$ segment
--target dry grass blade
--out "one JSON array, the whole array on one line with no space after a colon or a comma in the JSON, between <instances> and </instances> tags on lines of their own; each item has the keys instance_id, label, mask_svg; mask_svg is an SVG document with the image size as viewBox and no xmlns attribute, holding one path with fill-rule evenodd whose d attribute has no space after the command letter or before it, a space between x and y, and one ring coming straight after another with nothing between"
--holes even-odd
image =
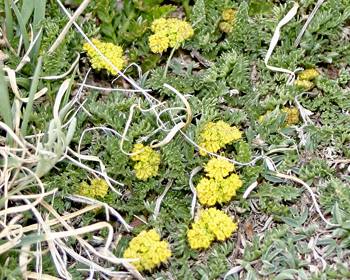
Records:
<instances>
[{"instance_id":1,"label":"dry grass blade","mask_svg":"<svg viewBox=\"0 0 350 280\"><path fill-rule=\"evenodd\" d=\"M72 17L71 17L69 21L64 28L61 33L56 40L49 50L48 53L48 54L52 54L62 41L66 35L68 31L72 25L83 11L85 10L88 5L90 1L91 0L84 0L78 8L74 13Z\"/></svg>"},{"instance_id":2,"label":"dry grass blade","mask_svg":"<svg viewBox=\"0 0 350 280\"><path fill-rule=\"evenodd\" d=\"M172 185L173 181L173 179L170 179L166 187L161 195L160 195L156 201L156 205L154 211L154 215L153 213L154 220L156 220L159 214L160 208L161 203L166 194Z\"/></svg>"},{"instance_id":3,"label":"dry grass blade","mask_svg":"<svg viewBox=\"0 0 350 280\"><path fill-rule=\"evenodd\" d=\"M192 192L193 196L191 204L191 217L193 218L195 214L195 210L197 198L197 193L196 189L193 184L193 177L204 168L200 166L198 166L192 170L190 174L189 185Z\"/></svg>"},{"instance_id":4,"label":"dry grass blade","mask_svg":"<svg viewBox=\"0 0 350 280\"><path fill-rule=\"evenodd\" d=\"M3 70L7 73L11 88L17 99L21 100L22 102L27 103L29 99L30 98L22 98L20 95L18 87L16 80L16 71L13 70L7 67L4 67ZM47 92L47 88L43 88L34 95L34 100L36 100Z\"/></svg>"},{"instance_id":5,"label":"dry grass blade","mask_svg":"<svg viewBox=\"0 0 350 280\"><path fill-rule=\"evenodd\" d=\"M267 68L274 71L282 72L290 74L287 84L293 84L295 77L295 76L294 72L289 70L278 67L270 66L269 67L268 62L276 45L277 45L280 35L280 31L281 27L289 22L295 15L299 6L299 4L294 2L294 6L293 7L287 14L278 24L276 28L273 36L271 40L269 48L266 54L265 59L264 61Z\"/></svg>"},{"instance_id":6,"label":"dry grass blade","mask_svg":"<svg viewBox=\"0 0 350 280\"><path fill-rule=\"evenodd\" d=\"M306 22L303 27L294 43L294 46L298 46L300 42L302 37L304 34L307 28L311 22L319 8L323 3L326 0L318 0L318 1L315 6L312 12L309 16Z\"/></svg>"}]
</instances>

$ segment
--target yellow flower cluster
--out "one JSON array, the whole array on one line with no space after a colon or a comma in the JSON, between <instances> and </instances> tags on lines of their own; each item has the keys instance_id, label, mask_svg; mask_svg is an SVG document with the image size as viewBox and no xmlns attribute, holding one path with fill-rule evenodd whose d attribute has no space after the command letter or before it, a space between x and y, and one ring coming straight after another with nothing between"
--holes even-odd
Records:
<instances>
[{"instance_id":1,"label":"yellow flower cluster","mask_svg":"<svg viewBox=\"0 0 350 280\"><path fill-rule=\"evenodd\" d=\"M123 49L119 46L117 46L111 43L103 43L96 39L92 39L92 42L100 51L114 66L120 70L123 68L124 60L122 57ZM116 75L119 73L101 57L89 43L85 43L83 46L83 50L87 52L88 56L91 58L90 61L92 67L98 70L102 69L106 69L110 74Z\"/></svg>"},{"instance_id":2,"label":"yellow flower cluster","mask_svg":"<svg viewBox=\"0 0 350 280\"><path fill-rule=\"evenodd\" d=\"M312 80L320 75L318 71L314 69L307 69L305 70L299 74L298 75L299 79L302 80L310 80L308 81Z\"/></svg>"},{"instance_id":3,"label":"yellow flower cluster","mask_svg":"<svg viewBox=\"0 0 350 280\"><path fill-rule=\"evenodd\" d=\"M134 168L136 171L136 177L140 180L145 180L151 177L153 177L157 176L160 162L160 155L154 151L151 147L147 146L144 147L144 145L140 143L136 143L132 152L133 153L135 153L141 151L141 152L135 155L132 155L131 158L134 161L139 161L135 164Z\"/></svg>"},{"instance_id":4,"label":"yellow flower cluster","mask_svg":"<svg viewBox=\"0 0 350 280\"><path fill-rule=\"evenodd\" d=\"M150 271L162 262L165 262L171 255L171 250L168 249L168 243L164 241L160 241L160 237L158 233L153 229L149 231L141 231L138 236L132 239L130 243L128 248L124 251L123 258L133 259L138 257L140 260L136 262L131 263L140 271L144 269Z\"/></svg>"},{"instance_id":5,"label":"yellow flower cluster","mask_svg":"<svg viewBox=\"0 0 350 280\"><path fill-rule=\"evenodd\" d=\"M295 83L294 84L301 87L302 88L306 90L310 90L314 85L314 83L310 81L306 80L297 80L293 82Z\"/></svg>"},{"instance_id":6,"label":"yellow flower cluster","mask_svg":"<svg viewBox=\"0 0 350 280\"><path fill-rule=\"evenodd\" d=\"M237 174L232 174L228 177L227 177L234 169L234 165L225 159L221 159L213 158L208 163L205 169L207 175L210 179L203 177L200 181L196 187L197 192L197 196L201 204L211 206L215 205L217 202L221 204L225 202L230 201L233 196L236 195L236 191L242 186L242 182Z\"/></svg>"},{"instance_id":7,"label":"yellow flower cluster","mask_svg":"<svg viewBox=\"0 0 350 280\"><path fill-rule=\"evenodd\" d=\"M219 26L221 30L227 33L231 33L234 27L234 23L235 25L237 11L233 9L229 9L224 11L223 10L222 17L225 21L221 22Z\"/></svg>"},{"instance_id":8,"label":"yellow flower cluster","mask_svg":"<svg viewBox=\"0 0 350 280\"><path fill-rule=\"evenodd\" d=\"M189 230L187 234L189 244L192 249L209 248L211 243L215 238L218 240L224 240L230 237L232 234L238 227L237 223L233 222L232 218L231 218L221 211L214 208L210 208L201 212L201 218L196 222L192 224L192 229Z\"/></svg>"},{"instance_id":9,"label":"yellow flower cluster","mask_svg":"<svg viewBox=\"0 0 350 280\"><path fill-rule=\"evenodd\" d=\"M287 114L286 121L285 119L284 127L290 126L295 124L299 122L300 119L298 118L300 117L299 112L297 108L291 108L285 107L281 109L281 111L283 114ZM269 109L264 115L260 116L258 121L259 123L263 121L267 115L271 113L271 112Z\"/></svg>"},{"instance_id":10,"label":"yellow flower cluster","mask_svg":"<svg viewBox=\"0 0 350 280\"><path fill-rule=\"evenodd\" d=\"M91 184L89 185L88 183L84 181L80 183L77 194L80 195L88 197L94 199L98 196L103 198L107 193L108 191L108 186L107 182L103 179L96 178L91 180Z\"/></svg>"},{"instance_id":11,"label":"yellow flower cluster","mask_svg":"<svg viewBox=\"0 0 350 280\"><path fill-rule=\"evenodd\" d=\"M221 120L216 123L212 122L207 123L204 129L200 135L203 139L198 145L210 152L215 153L221 148L235 140L239 139L243 136L236 126L232 127L228 124ZM200 149L200 153L203 157L208 154Z\"/></svg>"},{"instance_id":12,"label":"yellow flower cluster","mask_svg":"<svg viewBox=\"0 0 350 280\"><path fill-rule=\"evenodd\" d=\"M231 163L227 160L223 158L212 158L206 165L206 167L204 171L207 172L207 176L211 178L213 178L218 181L222 181L224 177L228 176L230 172L234 171L234 164Z\"/></svg>"},{"instance_id":13,"label":"yellow flower cluster","mask_svg":"<svg viewBox=\"0 0 350 280\"><path fill-rule=\"evenodd\" d=\"M265 118L266 117L273 111L269 110L265 113L265 114L260 116L258 121L259 123L263 121Z\"/></svg>"},{"instance_id":14,"label":"yellow flower cluster","mask_svg":"<svg viewBox=\"0 0 350 280\"><path fill-rule=\"evenodd\" d=\"M299 112L297 108L290 108L286 107L280 110L283 114L287 114L287 116L285 122L285 126L290 126L295 124L299 122Z\"/></svg>"},{"instance_id":15,"label":"yellow flower cluster","mask_svg":"<svg viewBox=\"0 0 350 280\"><path fill-rule=\"evenodd\" d=\"M190 24L186 22L176 18L170 18L168 19L162 18L153 21L151 26L151 30L155 33L149 37L149 43L152 52L157 53L161 53L166 50L169 46L174 47L177 41L182 42L186 39L190 37L194 34L194 30L190 26ZM188 32L185 34L186 30Z\"/></svg>"},{"instance_id":16,"label":"yellow flower cluster","mask_svg":"<svg viewBox=\"0 0 350 280\"><path fill-rule=\"evenodd\" d=\"M301 87L306 90L310 90L314 85L314 83L310 81L312 80L320 75L318 71L314 69L307 69L305 70L299 74L298 73L299 80L297 80L293 83Z\"/></svg>"}]
</instances>

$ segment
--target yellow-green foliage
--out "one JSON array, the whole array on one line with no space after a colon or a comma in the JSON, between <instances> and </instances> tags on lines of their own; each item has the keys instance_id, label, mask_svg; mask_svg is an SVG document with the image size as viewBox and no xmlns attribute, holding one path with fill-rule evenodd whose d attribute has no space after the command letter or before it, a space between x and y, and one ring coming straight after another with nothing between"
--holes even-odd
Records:
<instances>
[{"instance_id":1,"label":"yellow-green foliage","mask_svg":"<svg viewBox=\"0 0 350 280\"><path fill-rule=\"evenodd\" d=\"M171 250L168 249L168 243L164 241L160 241L160 237L158 233L153 229L149 231L141 231L138 236L132 239L130 243L128 248L124 251L123 257L130 259L139 258L140 260L132 263L139 271L146 270L151 270L161 263L166 261L171 255Z\"/></svg>"},{"instance_id":2,"label":"yellow-green foliage","mask_svg":"<svg viewBox=\"0 0 350 280\"><path fill-rule=\"evenodd\" d=\"M235 140L239 139L243 136L236 126L232 127L228 124L221 120L216 123L212 122L207 123L204 129L200 135L203 139L198 145L210 152L216 153L219 149L232 142ZM200 153L203 157L208 154L200 149Z\"/></svg>"},{"instance_id":3,"label":"yellow-green foliage","mask_svg":"<svg viewBox=\"0 0 350 280\"><path fill-rule=\"evenodd\" d=\"M286 107L282 109L281 108L281 112L285 114L287 114L286 120L285 121L285 125L288 126L293 125L299 122L299 112L297 108L290 108Z\"/></svg>"},{"instance_id":4,"label":"yellow-green foliage","mask_svg":"<svg viewBox=\"0 0 350 280\"><path fill-rule=\"evenodd\" d=\"M136 143L132 152L133 153L139 152L138 154L130 156L132 160L137 162L134 167L136 171L136 177L140 180L145 180L151 177L153 177L157 176L160 162L160 154L156 153L151 147L147 146L144 147L144 145L140 143Z\"/></svg>"},{"instance_id":5,"label":"yellow-green foliage","mask_svg":"<svg viewBox=\"0 0 350 280\"><path fill-rule=\"evenodd\" d=\"M102 197L102 198L107 194L108 190L108 186L107 182L103 179L96 178L91 180L91 184L90 185L86 182L84 181L80 183L77 194L80 195L88 197L94 199L97 197Z\"/></svg>"},{"instance_id":6,"label":"yellow-green foliage","mask_svg":"<svg viewBox=\"0 0 350 280\"><path fill-rule=\"evenodd\" d=\"M230 237L234 231L238 228L237 223L233 222L232 218L231 218L221 211L214 208L210 208L201 212L201 216L199 220L192 224L192 229L189 230L187 234L189 244L192 249L209 248L211 243L215 238L218 240L224 240Z\"/></svg>"},{"instance_id":7,"label":"yellow-green foliage","mask_svg":"<svg viewBox=\"0 0 350 280\"><path fill-rule=\"evenodd\" d=\"M177 41L182 42L194 34L194 31L187 22L181 20L176 18L170 18L168 19L162 18L153 21L151 26L151 30L155 33L149 37L149 43L152 52L157 53L161 53L166 50L169 46L174 47ZM186 29L188 31L185 35Z\"/></svg>"},{"instance_id":8,"label":"yellow-green foliage","mask_svg":"<svg viewBox=\"0 0 350 280\"><path fill-rule=\"evenodd\" d=\"M103 43L96 39L92 39L92 42L101 52L114 66L120 70L122 69L125 62L123 58L122 59L123 49L119 46L117 46L111 43ZM91 58L90 61L92 67L97 70L106 69L110 74L116 75L119 73L101 57L89 43L85 43L83 46L83 50L87 52L88 56Z\"/></svg>"},{"instance_id":9,"label":"yellow-green foliage","mask_svg":"<svg viewBox=\"0 0 350 280\"><path fill-rule=\"evenodd\" d=\"M207 175L210 179L203 177L198 184L196 188L197 192L197 196L201 204L211 206L215 205L217 203L223 203L231 200L231 198L235 195L237 190L242 186L242 182L237 174L232 174L228 177L227 177L234 169L234 165L228 161L224 159L218 158L212 158L208 163L205 169Z\"/></svg>"}]
</instances>

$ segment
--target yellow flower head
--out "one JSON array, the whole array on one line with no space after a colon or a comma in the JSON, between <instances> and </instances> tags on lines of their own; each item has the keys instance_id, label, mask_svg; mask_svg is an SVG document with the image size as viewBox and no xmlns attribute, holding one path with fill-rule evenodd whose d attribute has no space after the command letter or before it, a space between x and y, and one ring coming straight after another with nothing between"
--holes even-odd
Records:
<instances>
[{"instance_id":1,"label":"yellow flower head","mask_svg":"<svg viewBox=\"0 0 350 280\"><path fill-rule=\"evenodd\" d=\"M230 237L234 231L238 228L237 224L235 224L231 218L221 211L216 209L217 208L208 208L210 209L203 213L202 214L203 219L207 221L209 230L213 232L218 240L225 240L225 239Z\"/></svg>"},{"instance_id":2,"label":"yellow flower head","mask_svg":"<svg viewBox=\"0 0 350 280\"><path fill-rule=\"evenodd\" d=\"M283 127L285 127L293 125L299 122L299 112L297 108L291 108L285 107L281 109L281 113L286 114L287 114ZM259 117L259 123L263 121L267 115L271 113L271 111L267 111L266 114L263 115ZM304 82L303 80L302 82Z\"/></svg>"},{"instance_id":3,"label":"yellow flower head","mask_svg":"<svg viewBox=\"0 0 350 280\"><path fill-rule=\"evenodd\" d=\"M152 22L151 29L152 31L156 33L164 30L167 25L167 20L164 18L158 18L160 19L156 19Z\"/></svg>"},{"instance_id":4,"label":"yellow flower head","mask_svg":"<svg viewBox=\"0 0 350 280\"><path fill-rule=\"evenodd\" d=\"M125 62L122 57L123 49L119 46L117 46L111 43L103 43L96 39L92 39L92 42L100 51L114 66L120 70L122 69ZM85 43L83 46L83 50L87 52L88 56L91 58L90 61L92 67L98 70L102 69L106 69L110 74L116 75L119 73L97 53L89 43Z\"/></svg>"},{"instance_id":5,"label":"yellow flower head","mask_svg":"<svg viewBox=\"0 0 350 280\"><path fill-rule=\"evenodd\" d=\"M302 80L307 80L309 81L319 76L320 75L318 71L314 69L307 69L305 70L299 74L298 75L299 79Z\"/></svg>"},{"instance_id":6,"label":"yellow flower head","mask_svg":"<svg viewBox=\"0 0 350 280\"><path fill-rule=\"evenodd\" d=\"M199 227L195 227L189 231L187 235L189 244L192 249L209 248L211 244L211 243L214 239L214 235L209 233L208 230Z\"/></svg>"},{"instance_id":7,"label":"yellow flower head","mask_svg":"<svg viewBox=\"0 0 350 280\"><path fill-rule=\"evenodd\" d=\"M232 142L241 138L243 136L236 126L232 127L228 124L221 120L216 123L212 122L207 123L200 135L203 139L198 145L212 153L216 153L219 149ZM200 149L200 153L203 157L208 154Z\"/></svg>"},{"instance_id":8,"label":"yellow flower head","mask_svg":"<svg viewBox=\"0 0 350 280\"><path fill-rule=\"evenodd\" d=\"M299 112L297 108L290 108L286 107L280 110L283 114L287 114L286 120L285 121L287 126L290 126L295 124L299 122Z\"/></svg>"},{"instance_id":9,"label":"yellow flower head","mask_svg":"<svg viewBox=\"0 0 350 280\"><path fill-rule=\"evenodd\" d=\"M212 179L202 178L196 187L197 192L197 196L201 204L211 206L215 205L218 199L219 194L218 189L218 183L213 180L215 179Z\"/></svg>"},{"instance_id":10,"label":"yellow flower head","mask_svg":"<svg viewBox=\"0 0 350 280\"><path fill-rule=\"evenodd\" d=\"M295 79L294 84L304 89L305 90L310 90L314 85L314 83L308 80L296 80Z\"/></svg>"},{"instance_id":11,"label":"yellow flower head","mask_svg":"<svg viewBox=\"0 0 350 280\"><path fill-rule=\"evenodd\" d=\"M140 231L139 235L132 239L130 243L128 248L124 251L123 257L128 259L139 258L140 260L132 263L139 271L146 270L151 270L161 263L166 261L171 255L171 250L168 249L168 243L164 241L160 241L160 237L158 233L153 229L149 231Z\"/></svg>"},{"instance_id":12,"label":"yellow flower head","mask_svg":"<svg viewBox=\"0 0 350 280\"><path fill-rule=\"evenodd\" d=\"M226 33L230 33L232 32L234 27L230 23L223 21L225 22L221 22L219 26L220 30L221 30Z\"/></svg>"},{"instance_id":13,"label":"yellow flower head","mask_svg":"<svg viewBox=\"0 0 350 280\"><path fill-rule=\"evenodd\" d=\"M80 183L77 194L80 195L88 197L94 199L98 196L103 198L108 192L108 186L107 182L103 179L96 178L91 180L91 184L90 185L86 182L84 181Z\"/></svg>"},{"instance_id":14,"label":"yellow flower head","mask_svg":"<svg viewBox=\"0 0 350 280\"><path fill-rule=\"evenodd\" d=\"M222 181L224 177L228 176L230 172L234 171L234 164L230 163L228 160L221 158L212 158L206 165L205 172L207 172L207 176L211 178L214 178L217 182Z\"/></svg>"},{"instance_id":15,"label":"yellow flower head","mask_svg":"<svg viewBox=\"0 0 350 280\"><path fill-rule=\"evenodd\" d=\"M234 25L235 21L236 21L236 17L237 11L233 9L229 9L224 11L223 10L222 17L223 19L232 25Z\"/></svg>"},{"instance_id":16,"label":"yellow flower head","mask_svg":"<svg viewBox=\"0 0 350 280\"><path fill-rule=\"evenodd\" d=\"M233 174L219 182L212 179L202 178L196 187L197 192L197 196L201 204L211 206L215 205L217 203L221 204L230 201L232 197L236 195L236 191L242 186L242 182L237 174Z\"/></svg>"},{"instance_id":17,"label":"yellow flower head","mask_svg":"<svg viewBox=\"0 0 350 280\"><path fill-rule=\"evenodd\" d=\"M177 41L182 42L194 34L193 30L188 23L179 19L175 18L163 19L165 18L161 18L153 21L151 26L151 30L156 33L149 37L149 42L152 52L157 53L161 53L166 50L169 46L174 47Z\"/></svg>"},{"instance_id":18,"label":"yellow flower head","mask_svg":"<svg viewBox=\"0 0 350 280\"><path fill-rule=\"evenodd\" d=\"M163 31L160 31L154 34L149 37L149 44L152 52L157 53L161 53L167 49L169 45L169 39L166 35L166 33L163 29Z\"/></svg>"},{"instance_id":19,"label":"yellow flower head","mask_svg":"<svg viewBox=\"0 0 350 280\"><path fill-rule=\"evenodd\" d=\"M214 208L210 208L201 212L201 218L196 222L191 224L192 228L187 232L188 241L192 249L207 248L209 247L211 243L215 238L218 240L224 240L230 237L234 231L238 228L237 223L234 223L233 220L221 211Z\"/></svg>"},{"instance_id":20,"label":"yellow flower head","mask_svg":"<svg viewBox=\"0 0 350 280\"><path fill-rule=\"evenodd\" d=\"M132 152L133 153L139 152L138 154L130 156L132 160L137 162L134 167L136 171L136 177L140 180L145 180L151 177L153 177L157 176L159 168L160 162L160 154L156 153L151 147L147 146L144 147L142 143L136 143Z\"/></svg>"}]
</instances>

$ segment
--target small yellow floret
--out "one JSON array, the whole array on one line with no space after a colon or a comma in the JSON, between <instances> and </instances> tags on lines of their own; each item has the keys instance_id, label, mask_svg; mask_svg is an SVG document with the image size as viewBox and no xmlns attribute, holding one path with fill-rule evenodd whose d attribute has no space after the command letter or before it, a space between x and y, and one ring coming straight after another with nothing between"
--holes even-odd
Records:
<instances>
[{"instance_id":1,"label":"small yellow floret","mask_svg":"<svg viewBox=\"0 0 350 280\"><path fill-rule=\"evenodd\" d=\"M123 257L128 259L139 258L140 260L132 263L139 271L146 270L151 270L161 263L166 261L171 255L171 250L168 249L168 243L164 241L160 241L160 237L158 233L153 229L149 231L141 231L139 235L132 239L130 243L128 248L124 251Z\"/></svg>"},{"instance_id":2,"label":"small yellow floret","mask_svg":"<svg viewBox=\"0 0 350 280\"><path fill-rule=\"evenodd\" d=\"M219 194L218 189L218 183L213 180L215 179L212 179L202 178L196 187L197 195L198 198L201 204L211 206L215 205L218 199Z\"/></svg>"},{"instance_id":3,"label":"small yellow floret","mask_svg":"<svg viewBox=\"0 0 350 280\"><path fill-rule=\"evenodd\" d=\"M318 71L314 69L307 69L305 70L299 74L298 75L299 79L302 80L309 80L309 81L315 78L320 75Z\"/></svg>"},{"instance_id":4,"label":"small yellow floret","mask_svg":"<svg viewBox=\"0 0 350 280\"><path fill-rule=\"evenodd\" d=\"M111 43L103 43L96 39L92 39L92 42L100 51L114 66L120 70L122 69L125 62L122 57L123 49L119 46L117 46ZM119 73L97 53L89 43L85 43L83 46L83 50L87 52L88 56L91 58L90 61L92 67L98 70L102 69L106 69L110 74L116 75Z\"/></svg>"},{"instance_id":5,"label":"small yellow floret","mask_svg":"<svg viewBox=\"0 0 350 280\"><path fill-rule=\"evenodd\" d=\"M314 85L314 83L308 80L297 80L293 82L295 83L293 84L297 84L295 85L299 86L305 90L310 90Z\"/></svg>"},{"instance_id":6,"label":"small yellow floret","mask_svg":"<svg viewBox=\"0 0 350 280\"><path fill-rule=\"evenodd\" d=\"M149 37L149 44L151 48L151 51L155 53L161 53L167 49L169 45L169 39L166 35L165 31L161 31L154 34Z\"/></svg>"},{"instance_id":7,"label":"small yellow floret","mask_svg":"<svg viewBox=\"0 0 350 280\"><path fill-rule=\"evenodd\" d=\"M236 126L232 127L228 124L221 120L216 123L212 122L207 123L200 135L203 139L198 145L210 152L216 153L219 149L232 142L241 138L243 136ZM200 153L203 157L208 154L200 149Z\"/></svg>"},{"instance_id":8,"label":"small yellow floret","mask_svg":"<svg viewBox=\"0 0 350 280\"><path fill-rule=\"evenodd\" d=\"M234 164L230 163L228 160L221 158L212 158L206 165L205 172L207 172L207 176L211 178L214 178L217 182L222 181L224 177L228 176L230 172L234 171Z\"/></svg>"},{"instance_id":9,"label":"small yellow floret","mask_svg":"<svg viewBox=\"0 0 350 280\"><path fill-rule=\"evenodd\" d=\"M169 46L174 47L177 41L182 42L194 34L194 30L190 26L190 24L186 22L176 18L171 18L167 19L161 18L153 21L151 26L151 30L156 33L149 37L149 42L152 52L157 53L155 52L161 53L166 50Z\"/></svg>"},{"instance_id":10,"label":"small yellow floret","mask_svg":"<svg viewBox=\"0 0 350 280\"><path fill-rule=\"evenodd\" d=\"M236 21L236 17L237 11L233 9L229 9L224 11L223 10L222 17L223 19L232 25L234 25L235 21Z\"/></svg>"},{"instance_id":11,"label":"small yellow floret","mask_svg":"<svg viewBox=\"0 0 350 280\"><path fill-rule=\"evenodd\" d=\"M210 208L201 212L201 218L196 222L191 225L192 229L189 230L187 234L189 244L192 249L207 248L209 247L211 243L215 238L218 240L224 240L230 237L234 231L238 228L237 223L234 223L233 220L221 211L214 208Z\"/></svg>"},{"instance_id":12,"label":"small yellow floret","mask_svg":"<svg viewBox=\"0 0 350 280\"><path fill-rule=\"evenodd\" d=\"M217 208L210 208L207 212L203 213L202 214L203 219L208 221L208 227L210 231L212 231L218 240L225 240L225 239L230 237L234 231L238 228L237 224L235 224L231 218L221 211L216 209Z\"/></svg>"},{"instance_id":13,"label":"small yellow floret","mask_svg":"<svg viewBox=\"0 0 350 280\"><path fill-rule=\"evenodd\" d=\"M211 244L211 243L214 239L214 238L213 234L208 233L208 231L202 228L196 227L195 227L189 231L187 235L189 244L192 249L209 248Z\"/></svg>"},{"instance_id":14,"label":"small yellow floret","mask_svg":"<svg viewBox=\"0 0 350 280\"><path fill-rule=\"evenodd\" d=\"M197 195L199 202L204 205L212 206L218 203L222 204L231 200L233 196L235 196L238 189L242 187L242 182L237 174L232 174L226 178L219 182L218 182L213 179L202 178L196 187Z\"/></svg>"},{"instance_id":15,"label":"small yellow floret","mask_svg":"<svg viewBox=\"0 0 350 280\"><path fill-rule=\"evenodd\" d=\"M283 114L287 114L286 120L285 121L287 124L287 126L293 125L299 122L299 112L297 108L290 108L284 107L286 108L281 109L281 111Z\"/></svg>"},{"instance_id":16,"label":"small yellow floret","mask_svg":"<svg viewBox=\"0 0 350 280\"><path fill-rule=\"evenodd\" d=\"M140 180L145 180L151 177L153 177L157 176L159 168L160 162L160 154L156 153L151 147L147 146L144 147L142 143L136 143L132 152L133 153L139 152L138 154L130 156L132 160L137 162L134 167L136 171L136 177Z\"/></svg>"},{"instance_id":17,"label":"small yellow floret","mask_svg":"<svg viewBox=\"0 0 350 280\"><path fill-rule=\"evenodd\" d=\"M156 19L152 22L151 29L152 31L156 33L164 30L167 25L167 20L164 18L158 18L160 19Z\"/></svg>"},{"instance_id":18,"label":"small yellow floret","mask_svg":"<svg viewBox=\"0 0 350 280\"><path fill-rule=\"evenodd\" d=\"M96 178L91 180L91 184L90 185L86 182L84 181L80 183L77 194L80 195L88 197L94 199L98 196L103 198L108 192L108 187L109 189L107 182L103 179Z\"/></svg>"},{"instance_id":19,"label":"small yellow floret","mask_svg":"<svg viewBox=\"0 0 350 280\"><path fill-rule=\"evenodd\" d=\"M230 23L223 21L225 22L221 22L219 26L220 30L221 30L226 33L230 33L232 32L234 27Z\"/></svg>"}]
</instances>

